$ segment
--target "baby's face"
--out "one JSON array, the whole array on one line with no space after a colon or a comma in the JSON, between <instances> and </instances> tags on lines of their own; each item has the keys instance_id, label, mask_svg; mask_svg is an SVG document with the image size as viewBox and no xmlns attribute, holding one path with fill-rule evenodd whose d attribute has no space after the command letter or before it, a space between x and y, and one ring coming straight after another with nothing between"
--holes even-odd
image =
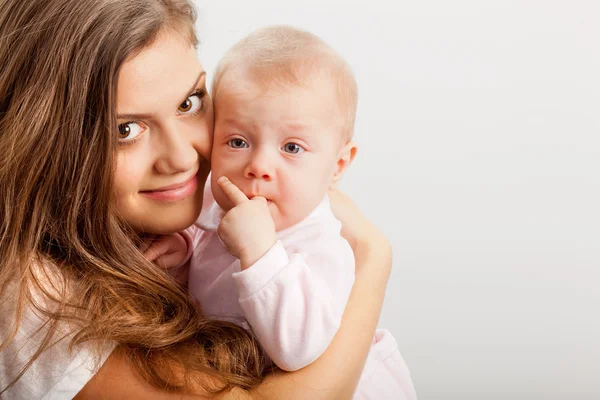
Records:
<instances>
[{"instance_id":1,"label":"baby's face","mask_svg":"<svg viewBox=\"0 0 600 400\"><path fill-rule=\"evenodd\" d=\"M212 187L216 201L226 211L233 207L215 181L221 176L226 176L249 197L262 196L266 198L277 230L284 229L303 220L323 199L333 179L342 143L340 133L340 120L336 97L331 84L317 77L304 87L274 85L267 90L249 80L235 79L225 76L221 81L215 106L216 114L214 140L212 154Z\"/></svg>"}]
</instances>

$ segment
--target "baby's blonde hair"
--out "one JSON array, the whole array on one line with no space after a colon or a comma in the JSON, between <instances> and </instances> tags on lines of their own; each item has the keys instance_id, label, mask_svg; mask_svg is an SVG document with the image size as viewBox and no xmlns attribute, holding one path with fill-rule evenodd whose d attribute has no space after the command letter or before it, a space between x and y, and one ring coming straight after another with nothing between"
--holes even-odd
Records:
<instances>
[{"instance_id":1,"label":"baby's blonde hair","mask_svg":"<svg viewBox=\"0 0 600 400\"><path fill-rule=\"evenodd\" d=\"M319 37L311 33L290 26L278 25L258 29L232 46L218 64L212 82L212 95L216 101L221 80L231 70L242 71L244 76L261 85L269 86L273 84L290 85L303 85L309 77L319 74L325 74L326 78L331 80L342 119L341 134L345 143L353 136L358 93L357 83L350 67L345 60Z\"/></svg>"}]
</instances>

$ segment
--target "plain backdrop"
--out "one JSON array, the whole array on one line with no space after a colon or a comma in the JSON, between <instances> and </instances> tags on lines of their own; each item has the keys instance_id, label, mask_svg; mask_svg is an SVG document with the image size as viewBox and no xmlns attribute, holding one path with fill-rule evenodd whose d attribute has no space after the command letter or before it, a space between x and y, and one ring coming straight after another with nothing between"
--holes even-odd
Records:
<instances>
[{"instance_id":1,"label":"plain backdrop","mask_svg":"<svg viewBox=\"0 0 600 400\"><path fill-rule=\"evenodd\" d=\"M358 157L341 185L389 238L394 248L394 267L379 325L392 331L409 366L421 400L446 399L535 399L600 400L600 26L600 1L457 0L453 1L364 1L198 0L199 56L209 75L226 48L254 29L269 24L291 24L318 34L347 59L356 73L360 94L355 137L359 145Z\"/></svg>"}]
</instances>

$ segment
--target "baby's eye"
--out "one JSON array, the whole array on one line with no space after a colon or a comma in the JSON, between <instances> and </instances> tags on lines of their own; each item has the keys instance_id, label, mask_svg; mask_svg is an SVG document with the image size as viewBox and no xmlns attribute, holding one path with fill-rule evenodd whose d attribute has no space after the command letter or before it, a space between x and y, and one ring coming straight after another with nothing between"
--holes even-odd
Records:
<instances>
[{"instance_id":1,"label":"baby's eye","mask_svg":"<svg viewBox=\"0 0 600 400\"><path fill-rule=\"evenodd\" d=\"M291 143L287 143L281 148L286 152L292 154L296 154L301 153L305 151L305 149L296 143L290 142Z\"/></svg>"},{"instance_id":2,"label":"baby's eye","mask_svg":"<svg viewBox=\"0 0 600 400\"><path fill-rule=\"evenodd\" d=\"M141 134L145 130L139 123L135 122L129 122L118 125L119 135L119 142L128 142L133 140Z\"/></svg>"},{"instance_id":3,"label":"baby's eye","mask_svg":"<svg viewBox=\"0 0 600 400\"><path fill-rule=\"evenodd\" d=\"M182 103L178 106L178 114L183 115L193 114L202 108L202 99L199 94L194 94L189 97Z\"/></svg>"},{"instance_id":4,"label":"baby's eye","mask_svg":"<svg viewBox=\"0 0 600 400\"><path fill-rule=\"evenodd\" d=\"M249 147L247 143L244 140L240 139L233 139L228 142L228 144L229 146L236 149L240 149Z\"/></svg>"}]
</instances>

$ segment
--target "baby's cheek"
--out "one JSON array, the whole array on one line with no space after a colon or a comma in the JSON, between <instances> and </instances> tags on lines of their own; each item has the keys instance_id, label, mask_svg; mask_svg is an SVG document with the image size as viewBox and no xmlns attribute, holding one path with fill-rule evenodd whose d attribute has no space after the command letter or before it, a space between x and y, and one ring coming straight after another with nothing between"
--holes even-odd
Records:
<instances>
[{"instance_id":1,"label":"baby's cheek","mask_svg":"<svg viewBox=\"0 0 600 400\"><path fill-rule=\"evenodd\" d=\"M285 207L285 211L287 218L295 223L298 222L306 217L310 211L309 209L314 201L311 187L303 187L299 184L295 191L289 192L284 203Z\"/></svg>"},{"instance_id":2,"label":"baby's cheek","mask_svg":"<svg viewBox=\"0 0 600 400\"><path fill-rule=\"evenodd\" d=\"M297 207L298 203L302 201L302 192L301 188L294 185L288 185L288 187L280 189L279 198L279 202L283 208L288 209L293 209Z\"/></svg>"}]
</instances>

